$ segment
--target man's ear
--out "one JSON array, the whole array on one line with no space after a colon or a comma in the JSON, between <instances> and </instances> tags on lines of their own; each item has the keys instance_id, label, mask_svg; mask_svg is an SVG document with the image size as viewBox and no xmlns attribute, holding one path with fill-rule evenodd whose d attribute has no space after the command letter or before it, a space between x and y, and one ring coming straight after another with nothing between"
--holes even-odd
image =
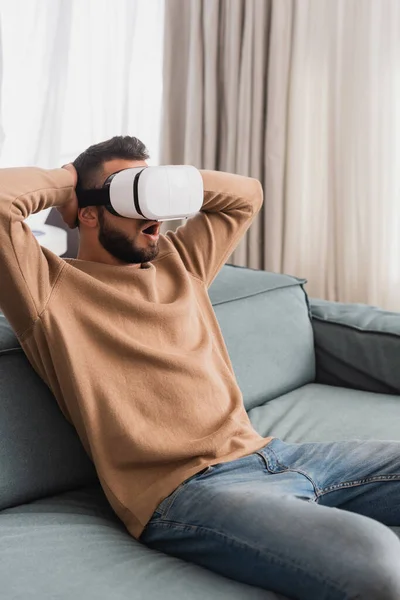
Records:
<instances>
[{"instance_id":1,"label":"man's ear","mask_svg":"<svg viewBox=\"0 0 400 600\"><path fill-rule=\"evenodd\" d=\"M97 227L99 220L97 209L97 207L93 206L89 206L78 209L78 212L80 223L90 228L94 228Z\"/></svg>"}]
</instances>

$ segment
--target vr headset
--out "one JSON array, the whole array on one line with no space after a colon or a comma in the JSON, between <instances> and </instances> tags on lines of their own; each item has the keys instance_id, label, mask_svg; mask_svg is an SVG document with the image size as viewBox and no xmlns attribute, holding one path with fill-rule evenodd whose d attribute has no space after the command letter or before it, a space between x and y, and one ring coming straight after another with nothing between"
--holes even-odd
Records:
<instances>
[{"instance_id":1,"label":"vr headset","mask_svg":"<svg viewBox=\"0 0 400 600\"><path fill-rule=\"evenodd\" d=\"M165 221L187 218L201 210L203 202L203 180L201 174L194 166L158 166L127 168L112 174L105 181L102 188L96 189L82 189L78 182L76 190L79 207L94 206L104 206L111 214L121 217L159 221Z\"/></svg>"}]
</instances>

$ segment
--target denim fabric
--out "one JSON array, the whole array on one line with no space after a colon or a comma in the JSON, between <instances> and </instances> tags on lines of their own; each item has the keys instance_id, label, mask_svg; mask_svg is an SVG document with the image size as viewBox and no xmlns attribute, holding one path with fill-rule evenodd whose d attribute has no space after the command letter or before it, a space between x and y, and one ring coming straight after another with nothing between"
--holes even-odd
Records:
<instances>
[{"instance_id":1,"label":"denim fabric","mask_svg":"<svg viewBox=\"0 0 400 600\"><path fill-rule=\"evenodd\" d=\"M160 503L139 540L149 547L197 564L230 578L282 594L291 599L306 600L400 600L400 541L388 526L400 525L400 441L356 441L325 443L286 443L276 438L258 452L233 461L210 466L183 482L177 489Z\"/></svg>"}]
</instances>

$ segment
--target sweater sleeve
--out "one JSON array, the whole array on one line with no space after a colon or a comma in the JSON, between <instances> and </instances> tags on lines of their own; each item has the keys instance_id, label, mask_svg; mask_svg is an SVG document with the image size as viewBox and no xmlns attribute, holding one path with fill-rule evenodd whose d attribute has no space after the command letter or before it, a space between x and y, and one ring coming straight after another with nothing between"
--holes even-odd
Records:
<instances>
[{"instance_id":1,"label":"sweater sleeve","mask_svg":"<svg viewBox=\"0 0 400 600\"><path fill-rule=\"evenodd\" d=\"M263 203L263 191L260 182L255 179L238 175L212 171L201 171L204 184L204 201L201 211L189 219L174 232L168 231L165 235L172 243L180 255L188 271L201 280L209 287L223 265L235 249L255 218Z\"/></svg>"},{"instance_id":2,"label":"sweater sleeve","mask_svg":"<svg viewBox=\"0 0 400 600\"><path fill-rule=\"evenodd\" d=\"M48 249L42 248L34 236L30 228L24 221L29 215L50 207L64 204L74 194L74 184L72 175L65 169L46 170L34 167L0 169L0 308L14 330L17 336L21 337L39 317L46 306L60 273L66 263Z\"/></svg>"}]
</instances>

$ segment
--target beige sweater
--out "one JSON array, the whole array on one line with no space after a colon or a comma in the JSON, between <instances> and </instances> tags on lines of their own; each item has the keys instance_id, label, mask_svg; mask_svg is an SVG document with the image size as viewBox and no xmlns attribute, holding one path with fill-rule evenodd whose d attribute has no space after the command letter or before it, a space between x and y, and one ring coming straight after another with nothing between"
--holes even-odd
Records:
<instances>
[{"instance_id":1,"label":"beige sweater","mask_svg":"<svg viewBox=\"0 0 400 600\"><path fill-rule=\"evenodd\" d=\"M0 170L0 307L13 328L30 363L52 392L67 420L74 425L85 449L94 463L103 489L112 507L134 537L139 537L157 505L183 481L209 465L243 457L263 447L272 439L259 436L250 423L221 332L207 292L208 288L253 221L263 203L262 189L257 179L203 170L205 195L202 209L175 232L170 231L159 237L160 253L153 262L143 264L141 269L59 257L39 244L24 220L32 213L63 204L73 193L72 175L65 169L14 168Z\"/></svg>"}]
</instances>

